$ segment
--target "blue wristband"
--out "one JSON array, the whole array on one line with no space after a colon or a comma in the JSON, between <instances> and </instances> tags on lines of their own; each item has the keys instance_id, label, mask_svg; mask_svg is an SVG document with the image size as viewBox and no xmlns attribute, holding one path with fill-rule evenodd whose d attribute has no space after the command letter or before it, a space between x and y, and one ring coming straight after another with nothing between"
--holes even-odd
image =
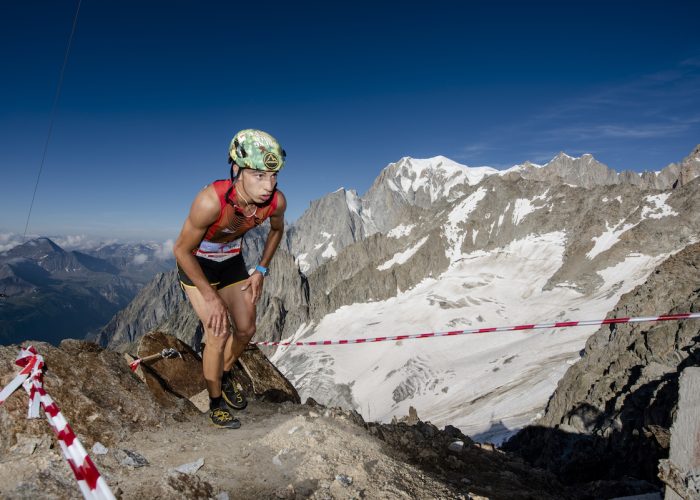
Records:
<instances>
[{"instance_id":1,"label":"blue wristband","mask_svg":"<svg viewBox=\"0 0 700 500\"><path fill-rule=\"evenodd\" d=\"M261 266L263 265L257 264L255 270L259 272L265 277L269 275L269 271L267 267Z\"/></svg>"}]
</instances>

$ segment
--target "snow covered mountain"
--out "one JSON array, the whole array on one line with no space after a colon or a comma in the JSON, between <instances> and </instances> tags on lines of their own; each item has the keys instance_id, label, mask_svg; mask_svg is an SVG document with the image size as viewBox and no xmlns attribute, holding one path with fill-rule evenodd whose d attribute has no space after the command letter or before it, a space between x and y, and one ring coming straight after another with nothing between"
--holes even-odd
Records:
<instances>
[{"instance_id":1,"label":"snow covered mountain","mask_svg":"<svg viewBox=\"0 0 700 500\"><path fill-rule=\"evenodd\" d=\"M257 340L311 341L345 339L570 320L601 319L614 307L621 295L641 283L662 261L700 238L699 156L697 148L689 157L654 174L616 173L587 154L575 159L561 153L543 166L525 163L504 171L465 167L441 157L424 160L405 158L384 168L364 197L342 189L316 201L288 232L287 247L275 259L259 308ZM565 370L579 359L579 352L596 327L565 328L348 345L278 348L272 359L304 397L356 409L368 420L388 420L406 415L412 405L421 418L439 425L451 424L480 439L499 441L538 416ZM180 338L191 338L191 332L175 331L186 321L161 320ZM253 235L248 246L254 251L262 247ZM174 305L166 310L182 315Z\"/></svg>"},{"instance_id":2,"label":"snow covered mountain","mask_svg":"<svg viewBox=\"0 0 700 500\"><path fill-rule=\"evenodd\" d=\"M396 194L392 202L400 208L415 207L410 217L397 210L383 222L382 234L355 244L309 275L310 318L292 331L288 323L283 332L288 341L311 341L378 337L390 335L571 320L604 318L622 295L644 281L651 271L664 259L698 239L700 228L697 180L673 191L678 179L667 178L664 190L650 190L597 162L590 154L575 158L560 154L544 166L522 165L505 172L482 168L476 175L465 168L459 181L452 184L439 162L404 159L384 170L365 197L363 206L376 207L378 199ZM581 348L595 327L578 327L548 331L520 332L358 345L278 348L273 360L302 393L325 403L354 407L366 418L385 420L407 414L409 406L417 408L420 416L439 425L454 424L473 436L499 441L537 416L566 369L578 359Z\"/></svg>"},{"instance_id":3,"label":"snow covered mountain","mask_svg":"<svg viewBox=\"0 0 700 500\"><path fill-rule=\"evenodd\" d=\"M639 174L628 171L619 173L599 162L589 153L576 158L561 152L544 165L526 162L501 171L487 166L471 167L460 164L443 156L424 159L405 157L385 167L365 195L361 198L355 191L341 188L311 203L309 208L289 230L286 249L295 257L302 272L309 273L321 264L335 257L347 246L378 232L385 233L396 227L403 221L408 221L407 226L424 211L433 209L436 204L455 201L468 192L470 187L475 186L491 176L538 181L554 185L565 184L586 188L615 185L632 185L639 188L667 190L691 181L700 174L700 151L699 146L679 164L673 163L659 171Z\"/></svg>"},{"instance_id":4,"label":"snow covered mountain","mask_svg":"<svg viewBox=\"0 0 700 500\"><path fill-rule=\"evenodd\" d=\"M386 232L396 226L399 221L413 217L422 210L429 209L437 202L443 200L453 200L463 194L465 189L481 181L484 177L500 173L496 169L489 167L467 167L442 156L426 159L416 159L405 157L384 168L364 197L359 197L355 191L342 188L311 203L310 207L290 229L288 250L295 256L302 272L308 273L324 262L335 257L345 247L378 232Z\"/></svg>"}]
</instances>

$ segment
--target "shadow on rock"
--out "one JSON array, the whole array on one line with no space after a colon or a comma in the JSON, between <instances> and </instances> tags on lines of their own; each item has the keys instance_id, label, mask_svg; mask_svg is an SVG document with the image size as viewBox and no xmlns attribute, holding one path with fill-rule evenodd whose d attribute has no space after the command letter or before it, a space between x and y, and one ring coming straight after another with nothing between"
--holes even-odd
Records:
<instances>
[{"instance_id":1,"label":"shadow on rock","mask_svg":"<svg viewBox=\"0 0 700 500\"><path fill-rule=\"evenodd\" d=\"M520 431L503 445L504 450L518 454L530 464L553 472L567 485L589 483L599 489L604 483L608 488L597 494L617 496L657 491L663 486L657 476L659 460L667 458L669 453L670 431L678 401L679 376L687 366L700 366L700 347L687 349L688 357L678 365L676 371L665 374L625 394L635 384L643 367L633 367L626 384L615 396L606 402L604 412L589 403L580 403L562 419L575 425L561 424L555 427L531 426ZM700 337L695 337L696 345Z\"/></svg>"}]
</instances>

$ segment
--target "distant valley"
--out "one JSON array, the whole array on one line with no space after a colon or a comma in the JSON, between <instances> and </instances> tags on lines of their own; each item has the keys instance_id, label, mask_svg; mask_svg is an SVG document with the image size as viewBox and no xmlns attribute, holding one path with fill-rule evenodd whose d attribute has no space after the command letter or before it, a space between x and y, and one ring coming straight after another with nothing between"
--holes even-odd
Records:
<instances>
[{"instance_id":1,"label":"distant valley","mask_svg":"<svg viewBox=\"0 0 700 500\"><path fill-rule=\"evenodd\" d=\"M155 274L172 268L175 262L170 258L162 258L159 245L139 244L110 244L83 251L67 251L48 238L42 237L27 241L0 254L0 344L18 343L28 340L41 340L56 344L64 338L84 338L107 323L116 312L125 307Z\"/></svg>"}]
</instances>

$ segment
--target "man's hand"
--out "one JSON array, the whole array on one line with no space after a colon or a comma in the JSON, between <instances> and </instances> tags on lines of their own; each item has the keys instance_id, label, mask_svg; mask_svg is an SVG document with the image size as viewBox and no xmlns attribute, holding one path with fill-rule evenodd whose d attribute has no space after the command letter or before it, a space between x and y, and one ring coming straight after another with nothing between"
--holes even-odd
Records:
<instances>
[{"instance_id":1,"label":"man's hand","mask_svg":"<svg viewBox=\"0 0 700 500\"><path fill-rule=\"evenodd\" d=\"M206 327L210 329L215 337L224 336L229 333L229 322L228 311L225 304L217 293L205 301L208 319Z\"/></svg>"},{"instance_id":2,"label":"man's hand","mask_svg":"<svg viewBox=\"0 0 700 500\"><path fill-rule=\"evenodd\" d=\"M244 283L240 290L244 291L250 288L252 293L251 299L253 304L257 303L261 295L263 286L264 278L262 274L258 271L255 271L249 278L244 281Z\"/></svg>"}]
</instances>

